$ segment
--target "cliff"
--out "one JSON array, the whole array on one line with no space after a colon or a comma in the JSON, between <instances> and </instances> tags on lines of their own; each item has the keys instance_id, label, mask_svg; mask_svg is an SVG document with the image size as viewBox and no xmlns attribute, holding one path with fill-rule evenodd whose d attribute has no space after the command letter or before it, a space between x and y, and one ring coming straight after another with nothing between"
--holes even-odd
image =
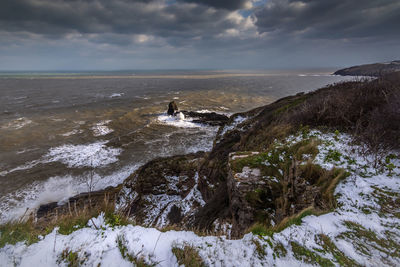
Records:
<instances>
[{"instance_id":1,"label":"cliff","mask_svg":"<svg viewBox=\"0 0 400 267\"><path fill-rule=\"evenodd\" d=\"M400 71L400 60L395 60L397 61L393 61L385 63L379 63L360 65L342 69L335 72L334 75L351 76L370 76L377 77L390 73Z\"/></svg>"},{"instance_id":2,"label":"cliff","mask_svg":"<svg viewBox=\"0 0 400 267\"><path fill-rule=\"evenodd\" d=\"M189 230L196 229L212 233L224 233L233 238L239 238L255 224L261 224L270 227L278 225L293 216L297 216L307 209L317 214L329 211L337 207L332 194L338 182L346 177L346 170L324 168L312 162L318 154L318 147L323 140L307 136L310 129L320 129L350 133L356 142L364 144L367 152L377 155L376 164L382 164L378 154L389 149L399 149L400 119L398 112L400 105L400 80L397 74L391 74L376 80L365 82L349 82L332 85L307 94L302 93L281 99L271 104L231 116L226 124L220 127L211 152L185 155L156 159L144 165L134 173L117 189L106 190L103 194L113 195L112 199L119 212L137 224L162 229L170 227ZM49 205L50 209L40 209L39 221L54 213L54 208L59 213L68 212L70 208ZM304 139L292 144L285 144L287 136L303 132ZM79 196L68 206L82 206ZM85 200L88 205L87 195L83 195ZM101 200L97 193L91 193Z\"/></svg>"},{"instance_id":3,"label":"cliff","mask_svg":"<svg viewBox=\"0 0 400 267\"><path fill-rule=\"evenodd\" d=\"M118 187L78 195L60 206L54 203L42 206L37 212L35 220L0 225L0 262L6 266L31 266L33 262L45 266L202 266L301 266L305 265L336 266L400 266L400 152L400 72L370 80L348 82L331 85L307 94L299 94L281 99L274 103L232 116L220 127L211 151L156 159L142 166Z\"/></svg>"}]
</instances>

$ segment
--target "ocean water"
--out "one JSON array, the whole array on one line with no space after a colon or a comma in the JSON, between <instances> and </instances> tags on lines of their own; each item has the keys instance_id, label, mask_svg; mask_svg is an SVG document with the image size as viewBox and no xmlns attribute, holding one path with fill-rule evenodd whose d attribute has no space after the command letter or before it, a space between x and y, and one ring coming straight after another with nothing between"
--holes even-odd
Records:
<instances>
[{"instance_id":1,"label":"ocean water","mask_svg":"<svg viewBox=\"0 0 400 267\"><path fill-rule=\"evenodd\" d=\"M286 72L277 71L263 72L188 71L145 71L58 73L0 73L0 221L6 221L16 217L42 204L54 201L63 201L77 193L118 185L142 164L154 158L212 149L212 142L218 128L192 123L190 119L170 118L166 113L168 103L174 99L180 109L204 112L213 111L229 115L270 103L278 98L304 91L314 90L323 86L353 78L330 75L331 71L322 70ZM89 183L90 177L94 177L94 183Z\"/></svg>"}]
</instances>

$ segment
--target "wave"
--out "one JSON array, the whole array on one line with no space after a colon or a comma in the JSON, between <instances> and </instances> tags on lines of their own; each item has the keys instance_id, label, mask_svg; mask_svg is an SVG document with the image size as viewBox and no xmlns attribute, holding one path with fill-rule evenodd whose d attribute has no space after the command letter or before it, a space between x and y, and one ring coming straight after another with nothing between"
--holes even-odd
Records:
<instances>
[{"instance_id":1,"label":"wave","mask_svg":"<svg viewBox=\"0 0 400 267\"><path fill-rule=\"evenodd\" d=\"M39 164L43 164L57 161L62 163L70 168L93 167L103 167L118 161L118 157L123 150L119 148L106 147L106 141L99 141L94 143L78 145L63 145L49 149L48 153L43 156L39 159L28 162L20 166L18 166L12 169L0 172L0 176L4 176L12 172L23 170L30 169Z\"/></svg>"},{"instance_id":2,"label":"wave","mask_svg":"<svg viewBox=\"0 0 400 267\"><path fill-rule=\"evenodd\" d=\"M44 157L44 163L58 161L66 165L71 168L74 167L101 167L118 161L117 157L122 151L122 149L108 147L104 144L108 143L105 141L100 141L95 143L80 145L64 145L50 149L48 153Z\"/></svg>"},{"instance_id":3,"label":"wave","mask_svg":"<svg viewBox=\"0 0 400 267\"><path fill-rule=\"evenodd\" d=\"M21 219L22 219L33 212L41 205L53 202L63 203L71 197L80 193L89 191L88 180L89 174L87 173L80 176L60 176L52 177L42 182L35 182L28 186L15 192L9 194L0 198L0 210L2 210L0 217L0 223ZM116 186L120 184L132 173L141 166L141 163L127 166L120 170L109 175L102 176L95 172L93 174L92 190L95 191L104 189L110 186Z\"/></svg>"},{"instance_id":4,"label":"wave","mask_svg":"<svg viewBox=\"0 0 400 267\"><path fill-rule=\"evenodd\" d=\"M32 120L29 119L25 117L21 117L19 118L14 120L7 123L0 127L3 129L16 129L14 130L20 129L32 123Z\"/></svg>"},{"instance_id":5,"label":"wave","mask_svg":"<svg viewBox=\"0 0 400 267\"><path fill-rule=\"evenodd\" d=\"M162 124L164 124L181 128L196 128L203 127L204 125L197 123L192 122L192 119L188 118L185 118L182 113L178 113L180 114L176 116L170 116L166 114L163 114L157 117L157 121L161 123Z\"/></svg>"},{"instance_id":6,"label":"wave","mask_svg":"<svg viewBox=\"0 0 400 267\"><path fill-rule=\"evenodd\" d=\"M121 97L125 94L123 93L114 93L109 96L111 98L116 98Z\"/></svg>"},{"instance_id":7,"label":"wave","mask_svg":"<svg viewBox=\"0 0 400 267\"><path fill-rule=\"evenodd\" d=\"M93 132L93 135L97 137L97 136L101 136L106 135L114 131L114 130L109 128L109 127L106 125L112 121L110 120L103 120L105 121L100 121L100 122L96 124L91 128Z\"/></svg>"}]
</instances>

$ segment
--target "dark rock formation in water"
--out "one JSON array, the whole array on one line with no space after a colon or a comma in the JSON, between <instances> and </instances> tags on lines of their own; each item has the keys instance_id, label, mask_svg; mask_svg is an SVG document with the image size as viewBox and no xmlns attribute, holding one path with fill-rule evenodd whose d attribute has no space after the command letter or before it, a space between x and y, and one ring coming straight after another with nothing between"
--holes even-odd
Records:
<instances>
[{"instance_id":1,"label":"dark rock formation in water","mask_svg":"<svg viewBox=\"0 0 400 267\"><path fill-rule=\"evenodd\" d=\"M378 63L355 66L339 70L334 73L335 75L350 76L370 76L377 77L390 73L400 71L400 60L395 60L397 61L393 61L385 63Z\"/></svg>"},{"instance_id":2,"label":"dark rock formation in water","mask_svg":"<svg viewBox=\"0 0 400 267\"><path fill-rule=\"evenodd\" d=\"M167 114L171 116L173 116L176 114L174 113L178 111L177 103L176 105L175 101L171 101L168 106Z\"/></svg>"},{"instance_id":3,"label":"dark rock formation in water","mask_svg":"<svg viewBox=\"0 0 400 267\"><path fill-rule=\"evenodd\" d=\"M225 124L229 119L226 115L218 114L214 112L206 113L202 113L190 111L180 111L186 116L184 117L189 117L194 118L192 122L216 126L221 126Z\"/></svg>"},{"instance_id":4,"label":"dark rock formation in water","mask_svg":"<svg viewBox=\"0 0 400 267\"><path fill-rule=\"evenodd\" d=\"M346 174L343 170L334 169L326 170L308 160L318 153L318 141L310 139L277 148L274 143L300 131L307 132L308 127L324 127L324 129L338 129L364 138L363 143L373 139L375 132L370 129L381 129L379 142L385 142L395 149L400 149L398 139L400 135L400 117L398 113L400 94L400 76L396 73L375 80L362 82L350 82L328 86L313 92L283 98L271 104L242 113L235 114L226 120L217 114L208 115L186 112L186 116L203 118L221 123L211 151L156 159L144 165L128 177L120 187L103 190L89 201L88 194L81 194L71 199L61 207L53 204L40 207L37 217L48 218L56 214L73 212L76 208L104 203L104 195L116 202L116 208L138 224L160 228L174 226L184 229L198 229L214 233L224 233L233 238L241 237L253 224L258 223L270 227L280 224L308 210L328 211L334 208L336 204L333 192L336 185Z\"/></svg>"},{"instance_id":5,"label":"dark rock formation in water","mask_svg":"<svg viewBox=\"0 0 400 267\"><path fill-rule=\"evenodd\" d=\"M189 111L181 111L182 114L186 117L188 117L193 118L193 122L198 123L205 124L213 126L220 126L227 122L229 119L226 115L218 114L214 112L206 112L208 113ZM171 101L168 106L167 114L171 116L175 116L178 112L177 113L178 109L177 104L173 101Z\"/></svg>"}]
</instances>

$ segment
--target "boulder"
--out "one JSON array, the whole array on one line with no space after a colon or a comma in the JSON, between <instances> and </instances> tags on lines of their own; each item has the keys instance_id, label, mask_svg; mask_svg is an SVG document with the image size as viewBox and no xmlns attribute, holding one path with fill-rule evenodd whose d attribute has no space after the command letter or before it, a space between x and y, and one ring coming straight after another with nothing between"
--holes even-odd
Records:
<instances>
[{"instance_id":1,"label":"boulder","mask_svg":"<svg viewBox=\"0 0 400 267\"><path fill-rule=\"evenodd\" d=\"M168 112L167 110L168 115L173 116L174 116L176 111L178 111L178 108L175 102L173 101L171 101L168 106Z\"/></svg>"}]
</instances>

